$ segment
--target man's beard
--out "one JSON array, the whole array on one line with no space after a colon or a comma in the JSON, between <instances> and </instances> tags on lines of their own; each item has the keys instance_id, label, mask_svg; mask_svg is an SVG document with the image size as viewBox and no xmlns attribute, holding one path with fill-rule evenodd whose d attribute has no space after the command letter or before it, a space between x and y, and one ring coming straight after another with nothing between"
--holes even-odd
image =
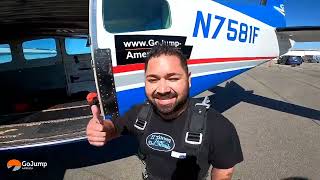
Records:
<instances>
[{"instance_id":1,"label":"man's beard","mask_svg":"<svg viewBox=\"0 0 320 180\"><path fill-rule=\"evenodd\" d=\"M158 113L159 113L164 116L171 116L175 114L176 113L180 112L183 107L184 109L185 104L186 104L189 97L189 90L188 88L186 95L182 97L178 101L178 96L176 92L174 91L169 93L165 95L160 95L155 93L152 95L153 99L151 99L148 97L149 102L151 102ZM161 106L156 103L155 99L168 99L170 98L176 98L176 102L172 104Z\"/></svg>"}]
</instances>

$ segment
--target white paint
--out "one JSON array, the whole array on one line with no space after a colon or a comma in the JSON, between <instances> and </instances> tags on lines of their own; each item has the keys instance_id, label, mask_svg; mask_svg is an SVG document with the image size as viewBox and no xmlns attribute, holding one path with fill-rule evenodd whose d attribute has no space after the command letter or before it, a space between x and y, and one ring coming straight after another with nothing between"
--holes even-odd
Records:
<instances>
[{"instance_id":1,"label":"white paint","mask_svg":"<svg viewBox=\"0 0 320 180\"><path fill-rule=\"evenodd\" d=\"M283 55L282 56L306 56L320 55L320 51L318 50L290 50L290 51Z\"/></svg>"},{"instance_id":2,"label":"white paint","mask_svg":"<svg viewBox=\"0 0 320 180\"><path fill-rule=\"evenodd\" d=\"M116 58L115 54L114 35L168 35L187 36L186 45L193 45L193 50L191 55L191 59L212 58L235 57L253 57L278 56L279 52L277 39L274 28L262 22L242 13L222 5L211 0L204 0L195 2L191 0L168 0L171 10L172 26L168 29L159 30L141 31L125 33L114 33L114 34L107 32L104 28L102 16L102 0L97 0L97 39L99 48L111 48L113 66L117 65L115 60ZM192 37L196 18L196 14L198 10L202 10L203 14L211 13L212 16L217 15L223 16L227 18L231 18L240 22L259 27L260 29L258 36L255 41L255 44L237 42L233 41L228 41L226 37L227 31L227 19L224 24L217 38L218 39L203 38L200 31L198 37ZM212 21L211 27L215 28L220 21ZM212 29L209 36L212 35Z\"/></svg>"},{"instance_id":3,"label":"white paint","mask_svg":"<svg viewBox=\"0 0 320 180\"><path fill-rule=\"evenodd\" d=\"M103 22L102 9L103 0L96 0L96 27L89 27L91 28L95 28L93 32L96 32L97 36L97 47L102 49L107 48L111 49L112 65L117 67L115 46L114 39L114 35L156 35L183 36L187 37L185 45L189 45L193 47L190 59L222 58L231 57L276 57L279 53L278 43L274 28L260 21L242 13L210 0L197 1L189 0L168 0L171 12L171 18L172 24L170 28L166 29L158 30L140 31L124 33L110 33L105 30ZM252 25L260 28L254 44L248 42L244 43L237 41L228 41L226 36L228 31L228 19L230 18L237 21L240 23L246 23L248 26ZM204 38L202 34L202 28L199 28L198 37L192 37L196 20L197 12L200 10L206 17L208 13L212 14L209 35L210 38L219 22L213 17L216 15L222 16L227 18L224 23L216 39ZM134 85L120 86L117 77L125 76L131 74L142 73L142 71L138 72L133 72L115 73L115 85L117 91L121 91L144 86L143 79L141 79L141 83ZM230 69L225 70L209 72L214 73L230 71ZM248 68L246 67L239 67L239 69ZM189 65L192 66L202 66L200 65ZM233 63L231 62L221 62L224 63Z\"/></svg>"},{"instance_id":4,"label":"white paint","mask_svg":"<svg viewBox=\"0 0 320 180\"><path fill-rule=\"evenodd\" d=\"M237 70L251 68L256 66L254 65L250 66L242 66L237 68L223 69L214 71L210 71L201 73L193 74L191 75L192 79L194 77L198 77L207 75L220 73L224 72L228 72ZM143 82L140 83L132 84L129 85L116 87L116 91L118 92L132 89L144 87L145 85L145 83Z\"/></svg>"}]
</instances>

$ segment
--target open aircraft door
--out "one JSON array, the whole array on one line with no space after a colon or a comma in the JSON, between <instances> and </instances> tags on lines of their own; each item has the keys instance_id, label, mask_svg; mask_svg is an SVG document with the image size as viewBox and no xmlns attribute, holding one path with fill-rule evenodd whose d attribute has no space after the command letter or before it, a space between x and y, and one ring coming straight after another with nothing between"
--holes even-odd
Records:
<instances>
[{"instance_id":1,"label":"open aircraft door","mask_svg":"<svg viewBox=\"0 0 320 180\"><path fill-rule=\"evenodd\" d=\"M33 148L39 146L43 146L67 143L86 140L85 128L92 115L89 106L86 101L86 96L89 91L95 91L95 86L91 62L91 49L79 54L79 47L73 46L74 50L78 51L76 55L70 52L65 44L68 38L74 39L85 36L83 47L87 43L88 29L89 1L77 1L74 7L75 1L46 1L20 2L4 0L0 7L0 17L1 35L0 39L1 59L0 67L2 90L2 100L0 114L0 152L15 149Z\"/></svg>"},{"instance_id":2,"label":"open aircraft door","mask_svg":"<svg viewBox=\"0 0 320 180\"><path fill-rule=\"evenodd\" d=\"M67 85L67 92L69 96L77 93L86 92L91 92L95 91L95 84L91 61L90 47L88 47L87 38L83 37L77 37L73 38L64 38L60 40L60 46L61 46L63 62L65 70Z\"/></svg>"}]
</instances>

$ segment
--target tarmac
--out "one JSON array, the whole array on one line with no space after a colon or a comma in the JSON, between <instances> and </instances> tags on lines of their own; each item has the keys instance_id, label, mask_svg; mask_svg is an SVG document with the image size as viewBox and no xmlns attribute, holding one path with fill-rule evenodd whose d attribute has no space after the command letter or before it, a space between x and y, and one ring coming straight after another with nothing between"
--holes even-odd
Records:
<instances>
[{"instance_id":1,"label":"tarmac","mask_svg":"<svg viewBox=\"0 0 320 180\"><path fill-rule=\"evenodd\" d=\"M271 61L248 71L198 96L199 97L210 95L210 99L213 106L231 121L235 126L239 135L245 160L236 166L233 179L250 180L265 180L290 179L315 180L320 179L320 64L312 63L304 63L300 66L294 67L276 64ZM5 154L6 158L10 157L44 160L48 163L46 170L37 171L26 173L20 172L19 176L11 173L8 179L28 178L51 179L78 180L120 180L124 179L137 180L141 179L142 164L134 154L137 143L128 137L122 137L101 148L94 147L85 142L78 143L44 149L40 148L28 151L11 152L11 154Z\"/></svg>"}]
</instances>

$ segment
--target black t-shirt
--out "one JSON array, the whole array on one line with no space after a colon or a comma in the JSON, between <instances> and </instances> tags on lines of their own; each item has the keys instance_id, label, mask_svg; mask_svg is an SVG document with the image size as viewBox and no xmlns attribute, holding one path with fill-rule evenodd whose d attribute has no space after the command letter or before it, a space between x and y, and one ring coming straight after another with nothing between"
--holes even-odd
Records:
<instances>
[{"instance_id":1,"label":"black t-shirt","mask_svg":"<svg viewBox=\"0 0 320 180\"><path fill-rule=\"evenodd\" d=\"M163 120L157 113L153 111L152 115L143 133L134 127L135 122L142 105L138 105L129 110L124 116L113 121L118 132L122 132L122 134L130 134L138 137L140 142L140 148L146 155L146 168L148 173L155 177L162 179L197 179L199 173L204 174L208 171L208 167L199 167L196 163L196 159L190 158L185 154L185 133L184 128L187 121L190 107L177 118L173 120ZM203 138L207 140L208 148L208 164L211 164L214 168L223 169L231 168L236 164L244 160L238 136L235 127L231 122L218 112L211 108L210 108L207 113L206 131Z\"/></svg>"}]
</instances>

